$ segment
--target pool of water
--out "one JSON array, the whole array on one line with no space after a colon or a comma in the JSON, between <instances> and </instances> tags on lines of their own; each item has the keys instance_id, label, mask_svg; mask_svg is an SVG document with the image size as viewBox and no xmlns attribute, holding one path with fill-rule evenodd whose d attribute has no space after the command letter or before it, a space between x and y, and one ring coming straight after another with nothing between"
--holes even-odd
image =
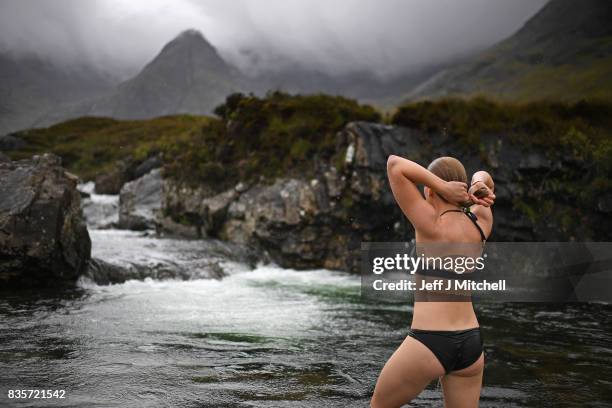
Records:
<instances>
[{"instance_id":1,"label":"pool of water","mask_svg":"<svg viewBox=\"0 0 612 408\"><path fill-rule=\"evenodd\" d=\"M231 274L223 279L129 281L121 285L100 286L82 281L76 290L0 292L0 406L129 407L366 407L381 367L406 335L411 317L411 305L367 302L361 299L359 277L326 270L296 271L263 265L252 271L232 265L225 267ZM486 365L481 407L559 407L610 406L612 402L612 306L600 304L570 304L562 305L492 303L475 305L485 335ZM7 389L66 389L66 400L8 400ZM411 406L442 406L441 393L437 384L431 384ZM94 237L94 245L107 251L113 236L112 231Z\"/></svg>"}]
</instances>

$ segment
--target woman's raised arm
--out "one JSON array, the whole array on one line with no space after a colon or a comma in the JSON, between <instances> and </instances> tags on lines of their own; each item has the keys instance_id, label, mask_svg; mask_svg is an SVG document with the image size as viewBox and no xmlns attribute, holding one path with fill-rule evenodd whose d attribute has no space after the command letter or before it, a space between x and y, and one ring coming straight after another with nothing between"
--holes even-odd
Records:
<instances>
[{"instance_id":1,"label":"woman's raised arm","mask_svg":"<svg viewBox=\"0 0 612 408\"><path fill-rule=\"evenodd\" d=\"M406 216L417 230L424 230L430 228L434 225L433 221L437 215L434 208L423 197L416 185L423 185L442 195L448 202L456 203L468 201L467 184L459 182L447 182L413 161L390 154L387 163L387 173L391 188L396 201Z\"/></svg>"},{"instance_id":2,"label":"woman's raised arm","mask_svg":"<svg viewBox=\"0 0 612 408\"><path fill-rule=\"evenodd\" d=\"M487 207L493 205L495 199L493 179L489 173L485 171L477 171L472 177L471 184L469 190L469 196L473 203Z\"/></svg>"},{"instance_id":3,"label":"woman's raised arm","mask_svg":"<svg viewBox=\"0 0 612 408\"><path fill-rule=\"evenodd\" d=\"M475 213L485 230L487 237L491 233L493 221L493 215L490 207L494 204L495 199L493 179L489 173L485 171L478 171L472 176L471 185L469 191L470 199L473 204L471 207L471 211Z\"/></svg>"}]
</instances>

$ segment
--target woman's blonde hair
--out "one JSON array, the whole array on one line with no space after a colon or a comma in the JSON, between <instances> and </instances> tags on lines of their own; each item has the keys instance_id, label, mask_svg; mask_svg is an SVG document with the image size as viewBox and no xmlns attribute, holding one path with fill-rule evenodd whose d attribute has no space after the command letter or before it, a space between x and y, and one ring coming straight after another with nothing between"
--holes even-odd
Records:
<instances>
[{"instance_id":1,"label":"woman's blonde hair","mask_svg":"<svg viewBox=\"0 0 612 408\"><path fill-rule=\"evenodd\" d=\"M427 169L445 181L455 181L467 183L467 173L462 163L458 159L448 156L444 156L436 159L430 163ZM447 201L447 200L439 194L438 195L442 200Z\"/></svg>"}]
</instances>

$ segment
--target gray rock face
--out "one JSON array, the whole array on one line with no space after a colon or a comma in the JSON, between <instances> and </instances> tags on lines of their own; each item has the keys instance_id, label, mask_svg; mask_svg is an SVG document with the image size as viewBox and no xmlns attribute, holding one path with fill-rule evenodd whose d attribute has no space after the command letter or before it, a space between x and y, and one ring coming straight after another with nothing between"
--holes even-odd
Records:
<instances>
[{"instance_id":1,"label":"gray rock face","mask_svg":"<svg viewBox=\"0 0 612 408\"><path fill-rule=\"evenodd\" d=\"M118 194L125 183L133 179L132 174L135 166L133 158L129 157L123 160L118 161L115 165L109 172L98 175L95 180L95 187L94 192L97 194L111 194L115 195Z\"/></svg>"},{"instance_id":2,"label":"gray rock face","mask_svg":"<svg viewBox=\"0 0 612 408\"><path fill-rule=\"evenodd\" d=\"M148 158L141 162L136 161L133 157L129 156L115 163L112 169L106 173L101 174L96 177L94 190L96 194L110 194L114 195L119 194L124 184L131 181L139 178L150 172L154 169L161 167L162 163L160 156L156 155Z\"/></svg>"},{"instance_id":3,"label":"gray rock face","mask_svg":"<svg viewBox=\"0 0 612 408\"><path fill-rule=\"evenodd\" d=\"M222 237L231 241L253 245L266 251L274 261L285 267L304 268L312 267L317 263L331 267L335 267L329 261L328 256L330 252L329 246L333 231L333 226L326 223L331 215L331 208L325 185L318 179L309 180L279 179L271 186L257 186L247 191L230 205L221 232Z\"/></svg>"},{"instance_id":4,"label":"gray rock face","mask_svg":"<svg viewBox=\"0 0 612 408\"><path fill-rule=\"evenodd\" d=\"M237 199L248 187L241 183L225 192L217 193L208 186L192 187L177 185L171 182L164 182L163 187L163 208L178 216L173 219L165 217L163 221L163 227L171 232L192 237L216 236L225 220L226 213L231 203Z\"/></svg>"},{"instance_id":5,"label":"gray rock face","mask_svg":"<svg viewBox=\"0 0 612 408\"><path fill-rule=\"evenodd\" d=\"M578 169L580 164L563 162L563 156L540 150L524 151L523 147L503 134L488 134L480 146L471 146L446 133L426 133L413 129L360 122L347 125L337 136L337 147L344 156L341 164L319 163L311 179L281 178L271 183L237 187L220 193L212 190L211 186L187 187L166 179L164 183L162 212L175 224L162 223L163 230L170 224L173 232L193 236L209 236L255 247L281 266L296 268L315 268L322 267L357 272L359 268L359 249L362 241L399 241L411 239L414 235L412 227L396 204L386 178L386 161L390 153L407 157L425 166L439 156L451 155L461 159L469 175L480 169L491 172L496 182L495 222L491 239L498 241L520 241L609 240L612 229L608 215L612 207L609 197L602 197L588 211L588 222L578 222L578 226L562 226L557 217L538 216L540 209L533 208L537 198L545 198L564 214L577 214L576 209L555 191L555 183L542 183L546 178L572 175L571 165Z\"/></svg>"},{"instance_id":6,"label":"gray rock face","mask_svg":"<svg viewBox=\"0 0 612 408\"><path fill-rule=\"evenodd\" d=\"M218 261L211 261L206 267L200 270L200 275L194 277L189 271L172 264L142 265L134 264L127 266L118 265L96 258L92 258L89 262L88 267L83 276L90 279L99 285L105 285L119 283L123 283L129 280L142 280L149 278L161 280L166 279L178 279L187 280L205 277L208 279L221 279L227 275Z\"/></svg>"},{"instance_id":7,"label":"gray rock face","mask_svg":"<svg viewBox=\"0 0 612 408\"><path fill-rule=\"evenodd\" d=\"M122 187L119 197L119 219L118 224L119 228L138 230L143 230L155 227L161 209L162 199L162 179L160 169L155 169L136 180L127 183Z\"/></svg>"},{"instance_id":8,"label":"gray rock face","mask_svg":"<svg viewBox=\"0 0 612 408\"><path fill-rule=\"evenodd\" d=\"M73 282L85 269L90 256L91 244L80 207L80 195L76 188L77 179L62 169L58 156L45 154L31 159L0 164L0 284L10 286L54 286Z\"/></svg>"},{"instance_id":9,"label":"gray rock face","mask_svg":"<svg viewBox=\"0 0 612 408\"><path fill-rule=\"evenodd\" d=\"M162 165L162 159L160 155L156 155L148 158L137 166L134 168L133 175L134 179L139 178L150 172L154 169L160 168Z\"/></svg>"}]
</instances>

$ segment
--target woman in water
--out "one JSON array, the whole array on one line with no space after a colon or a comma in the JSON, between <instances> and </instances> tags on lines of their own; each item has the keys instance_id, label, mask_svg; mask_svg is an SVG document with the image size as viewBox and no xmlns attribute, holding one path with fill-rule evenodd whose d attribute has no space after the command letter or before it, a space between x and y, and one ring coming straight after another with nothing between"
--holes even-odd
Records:
<instances>
[{"instance_id":1,"label":"woman in water","mask_svg":"<svg viewBox=\"0 0 612 408\"><path fill-rule=\"evenodd\" d=\"M477 407L480 395L484 365L484 357L479 326L471 301L419 301L418 297L414 302L413 316L410 333L384 366L377 382L371 402L373 408L400 407L415 398L433 380L440 378L446 408ZM489 174L483 171L475 173L468 189L466 171L459 160L449 157L442 157L435 160L426 169L412 161L393 155L388 159L387 167L388 177L395 200L415 229L417 244L446 243L484 243L492 228L493 218L490 206L494 203L493 181ZM424 185L424 199L416 185Z\"/></svg>"}]
</instances>

